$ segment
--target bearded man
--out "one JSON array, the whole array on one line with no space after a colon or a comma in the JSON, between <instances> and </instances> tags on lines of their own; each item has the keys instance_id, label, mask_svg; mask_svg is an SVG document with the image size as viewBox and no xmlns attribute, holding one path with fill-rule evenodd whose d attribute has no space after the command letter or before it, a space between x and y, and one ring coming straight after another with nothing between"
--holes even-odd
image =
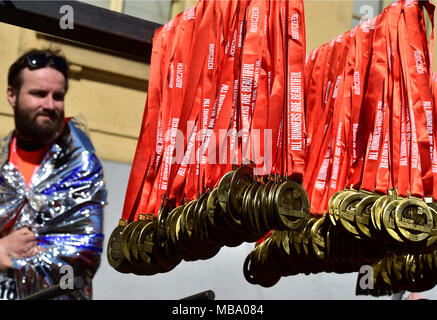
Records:
<instances>
[{"instance_id":1,"label":"bearded man","mask_svg":"<svg viewBox=\"0 0 437 320\"><path fill-rule=\"evenodd\" d=\"M33 49L23 54L11 65L8 75L7 100L14 112L15 128L0 144L0 299L21 299L45 289L59 284L61 288L72 289L74 277L80 276L86 282L80 290L69 290L59 299L92 299L92 279L99 266L103 243L103 213L107 195L102 167L84 127L77 119L64 117L64 99L68 89L68 62L58 51Z\"/></svg>"}]
</instances>

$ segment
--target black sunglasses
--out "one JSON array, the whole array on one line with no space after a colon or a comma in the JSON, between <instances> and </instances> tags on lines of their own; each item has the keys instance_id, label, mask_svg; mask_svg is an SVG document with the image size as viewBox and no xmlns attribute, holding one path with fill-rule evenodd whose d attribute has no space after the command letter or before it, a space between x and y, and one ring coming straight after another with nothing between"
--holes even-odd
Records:
<instances>
[{"instance_id":1,"label":"black sunglasses","mask_svg":"<svg viewBox=\"0 0 437 320\"><path fill-rule=\"evenodd\" d=\"M67 72L68 68L68 65L66 61L62 58L58 56L56 56L45 54L35 53L37 54L30 54L26 57L29 68L34 69L42 68L48 65L51 60L54 68L57 69L62 72Z\"/></svg>"}]
</instances>

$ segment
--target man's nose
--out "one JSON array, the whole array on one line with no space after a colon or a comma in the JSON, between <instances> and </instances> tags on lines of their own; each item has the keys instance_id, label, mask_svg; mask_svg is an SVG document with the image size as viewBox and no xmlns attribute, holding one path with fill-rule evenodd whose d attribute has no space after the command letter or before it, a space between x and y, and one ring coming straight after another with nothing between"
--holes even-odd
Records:
<instances>
[{"instance_id":1,"label":"man's nose","mask_svg":"<svg viewBox=\"0 0 437 320\"><path fill-rule=\"evenodd\" d=\"M56 105L55 100L52 95L49 94L45 97L44 102L44 108L50 110L54 110Z\"/></svg>"}]
</instances>

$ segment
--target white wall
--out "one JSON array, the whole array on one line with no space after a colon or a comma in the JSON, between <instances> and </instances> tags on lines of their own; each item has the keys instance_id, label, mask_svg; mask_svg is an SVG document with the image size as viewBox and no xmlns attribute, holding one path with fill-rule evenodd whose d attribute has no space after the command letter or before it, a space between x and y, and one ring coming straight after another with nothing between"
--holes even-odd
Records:
<instances>
[{"instance_id":1,"label":"white wall","mask_svg":"<svg viewBox=\"0 0 437 320\"><path fill-rule=\"evenodd\" d=\"M103 161L109 196L105 216L104 230L105 234L105 245L100 268L97 272L93 282L94 292L94 299L100 300L115 299L153 299L157 300L174 299L180 299L205 290L214 290L216 300L232 299L267 300L322 299L377 299L373 297L355 295L357 273L343 274L323 273L312 275L302 275L283 277L274 287L266 288L248 283L245 279L242 270L244 260L253 248L253 244L245 243L238 247L223 247L217 255L210 259L191 262L182 261L176 268L167 273L150 276L139 276L131 274L123 274L116 271L108 264L106 257L106 248L108 237L117 224L121 215L125 193L130 171L129 165L106 161ZM421 293L429 299L437 299L437 287L427 292ZM378 299L393 299L389 295Z\"/></svg>"}]
</instances>

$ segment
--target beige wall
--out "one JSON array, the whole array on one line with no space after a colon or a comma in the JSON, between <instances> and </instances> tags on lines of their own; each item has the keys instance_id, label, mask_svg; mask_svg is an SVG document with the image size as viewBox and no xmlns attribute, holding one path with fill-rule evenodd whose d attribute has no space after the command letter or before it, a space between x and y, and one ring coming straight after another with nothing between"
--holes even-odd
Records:
<instances>
[{"instance_id":1,"label":"beige wall","mask_svg":"<svg viewBox=\"0 0 437 320\"><path fill-rule=\"evenodd\" d=\"M146 91L149 68L147 64L134 61L64 41L37 33L33 31L0 23L0 75L0 111L0 136L6 135L13 127L12 111L6 101L6 77L8 68L15 58L29 48L50 46L62 49L72 64L72 77L69 91L66 98L66 116L82 115L87 119L91 138L101 159L130 163L133 159L146 98ZM307 51L312 50L351 28L353 0L305 0L305 9L307 44ZM196 4L197 0L178 0L173 3L173 16L184 9ZM392 2L385 0L384 6Z\"/></svg>"},{"instance_id":2,"label":"beige wall","mask_svg":"<svg viewBox=\"0 0 437 320\"><path fill-rule=\"evenodd\" d=\"M351 25L353 5L353 1L346 0L309 0L304 2L305 10L306 36L307 44L307 52L308 52L328 42L337 36L351 29Z\"/></svg>"}]
</instances>

